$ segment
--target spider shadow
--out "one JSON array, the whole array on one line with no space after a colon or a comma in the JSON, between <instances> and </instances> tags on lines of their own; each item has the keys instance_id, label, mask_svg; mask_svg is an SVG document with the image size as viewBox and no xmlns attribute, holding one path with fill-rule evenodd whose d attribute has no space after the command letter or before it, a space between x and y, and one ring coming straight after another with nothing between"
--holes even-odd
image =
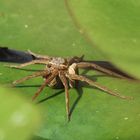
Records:
<instances>
[{"instance_id":1,"label":"spider shadow","mask_svg":"<svg viewBox=\"0 0 140 140\"><path fill-rule=\"evenodd\" d=\"M25 68L16 68L12 67L12 69L15 69L23 71L29 71L36 72L40 72L44 70L36 69L31 69L27 68L29 69Z\"/></svg>"},{"instance_id":2,"label":"spider shadow","mask_svg":"<svg viewBox=\"0 0 140 140\"><path fill-rule=\"evenodd\" d=\"M53 98L63 93L64 91L64 89L61 90L52 95L41 100L36 103L38 104L43 103L43 102Z\"/></svg>"},{"instance_id":3,"label":"spider shadow","mask_svg":"<svg viewBox=\"0 0 140 140\"><path fill-rule=\"evenodd\" d=\"M25 88L36 87L40 87L42 85L17 85L12 87L21 88Z\"/></svg>"},{"instance_id":4,"label":"spider shadow","mask_svg":"<svg viewBox=\"0 0 140 140\"><path fill-rule=\"evenodd\" d=\"M51 139L40 137L42 136L33 135L31 139L32 140L49 140Z\"/></svg>"},{"instance_id":5,"label":"spider shadow","mask_svg":"<svg viewBox=\"0 0 140 140\"><path fill-rule=\"evenodd\" d=\"M127 73L126 73L114 65L108 61L82 61L85 62L92 63L97 65L101 67L109 70L116 73L116 74L120 74L118 75L124 76L122 77L128 80L139 80L137 79L131 75L130 75ZM100 71L100 72L105 74L105 73L99 70L97 70L93 68L84 68L85 70L89 70L90 69L91 70ZM114 77L114 76L108 75L107 73L108 76L113 77ZM117 77L115 76L117 78L119 77Z\"/></svg>"},{"instance_id":6,"label":"spider shadow","mask_svg":"<svg viewBox=\"0 0 140 140\"><path fill-rule=\"evenodd\" d=\"M75 100L70 109L70 114L69 112L70 119L71 117L73 112L81 98L83 94L83 90L80 82L78 82L78 84L76 88L78 96Z\"/></svg>"},{"instance_id":7,"label":"spider shadow","mask_svg":"<svg viewBox=\"0 0 140 140\"><path fill-rule=\"evenodd\" d=\"M41 103L55 97L56 96L57 96L64 92L64 89L61 90L52 95L41 100L37 102L37 104ZM21 88L25 88L36 87L40 87L42 85L17 85L19 86L14 86L12 87Z\"/></svg>"}]
</instances>

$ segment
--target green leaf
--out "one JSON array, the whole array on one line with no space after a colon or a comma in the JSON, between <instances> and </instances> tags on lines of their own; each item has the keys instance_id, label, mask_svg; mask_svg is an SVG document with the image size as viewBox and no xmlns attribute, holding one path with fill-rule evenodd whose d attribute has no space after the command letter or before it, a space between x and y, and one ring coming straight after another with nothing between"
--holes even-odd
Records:
<instances>
[{"instance_id":1,"label":"green leaf","mask_svg":"<svg viewBox=\"0 0 140 140\"><path fill-rule=\"evenodd\" d=\"M94 47L98 47L106 56L110 61L126 72L138 78L140 78L140 67L139 63L140 57L140 27L139 29L140 21L140 17L139 19L140 11L140 1L136 0L122 0L124 1L116 0L65 0L67 1L67 5L74 21L85 36L88 40L90 40Z\"/></svg>"},{"instance_id":2,"label":"green leaf","mask_svg":"<svg viewBox=\"0 0 140 140\"><path fill-rule=\"evenodd\" d=\"M118 79L106 76L96 72L90 71L86 73L90 78L111 89L119 92L120 94L128 96L133 96L134 100L129 101L120 99L109 95L97 89L89 87L84 84L80 83L83 87L83 94L79 100L77 92L75 89L69 89L71 108L74 107L70 122L68 124L66 117L64 92L58 89L52 89L47 86L35 102L43 101L36 105L40 107L43 124L41 129L36 134L40 139L63 140L68 140L75 139L79 140L92 139L96 140L121 139L133 139L137 140L140 136L139 132L140 126L140 112L139 108L140 102L140 87L138 83ZM0 41L3 46L8 46L14 49L25 50L29 49L36 53L47 55L64 57L77 55L78 56L85 55L85 60L105 60L105 58L100 54L96 48L94 48L88 44L77 30L68 14L63 0L46 0L38 1L36 0L32 1L26 0L22 1L14 0L9 1L1 0L0 8L4 15L1 19L0 24ZM13 81L33 73L33 71L27 71L15 69L11 69L3 66L6 63L1 63L0 68L0 83L9 85ZM43 83L43 78L36 78L25 82L12 89L21 93L24 97L30 100L39 87ZM42 69L45 67L37 66L30 66L26 69Z\"/></svg>"},{"instance_id":3,"label":"green leaf","mask_svg":"<svg viewBox=\"0 0 140 140\"><path fill-rule=\"evenodd\" d=\"M1 113L0 122L0 139L3 140L18 140L20 137L20 140L26 140L30 138L32 134L37 128L40 121L39 120L40 118L38 113L36 110L37 108L18 96L16 94L14 91L10 91L10 88L9 90L1 87L0 90L0 115Z\"/></svg>"}]
</instances>

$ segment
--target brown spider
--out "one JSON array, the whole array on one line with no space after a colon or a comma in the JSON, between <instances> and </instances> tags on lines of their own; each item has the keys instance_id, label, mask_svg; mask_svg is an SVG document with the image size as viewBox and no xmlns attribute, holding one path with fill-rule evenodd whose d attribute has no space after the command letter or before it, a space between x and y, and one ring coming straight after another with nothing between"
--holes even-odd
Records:
<instances>
[{"instance_id":1,"label":"brown spider","mask_svg":"<svg viewBox=\"0 0 140 140\"><path fill-rule=\"evenodd\" d=\"M36 72L31 75L28 76L18 80L14 81L13 84L18 84L30 79L33 78L41 76L45 79L43 83L40 87L35 94L32 99L34 100L41 92L45 87L47 85L51 87L53 87L54 86L61 82L63 85L65 89L65 93L66 109L67 119L70 120L69 98L69 96L68 89L74 87L78 81L82 81L88 83L88 84L97 88L114 96L115 96L119 97L123 99L127 99L128 97L123 96L118 93L115 92L87 78L85 76L79 75L78 70L80 68L84 68L91 67L98 71L114 76L122 78L122 76L110 70L104 68L94 63L84 62L83 60L83 56L81 57L64 58L58 57L52 57L40 55L34 53L30 51L27 52L36 58L36 59L29 62L18 65L19 66L12 65L9 67L20 68L25 67L25 66L33 64L43 64L45 65L45 69L42 71Z\"/></svg>"}]
</instances>

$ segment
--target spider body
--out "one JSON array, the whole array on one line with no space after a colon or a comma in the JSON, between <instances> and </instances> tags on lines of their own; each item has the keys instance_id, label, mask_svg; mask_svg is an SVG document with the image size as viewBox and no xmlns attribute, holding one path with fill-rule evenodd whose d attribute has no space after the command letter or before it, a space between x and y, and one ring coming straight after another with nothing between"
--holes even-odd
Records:
<instances>
[{"instance_id":1,"label":"spider body","mask_svg":"<svg viewBox=\"0 0 140 140\"><path fill-rule=\"evenodd\" d=\"M60 86L60 85L64 87L65 91L66 111L67 117L69 121L70 119L70 115L69 98L69 94L68 89L73 87L78 84L76 83L79 81L85 82L92 86L93 86L105 92L114 96L121 97L119 98L127 99L128 97L123 96L101 85L94 81L89 79L84 76L80 75L79 74L78 70L81 68L85 68L90 67L94 68L94 69L112 76L118 77L122 78L122 76L114 72L104 68L94 63L91 63L83 61L83 56L81 57L64 58L58 57L52 57L40 55L34 53L30 51L27 52L29 53L36 58L35 60L15 66L13 65L9 67L21 68L24 67L28 65L35 64L41 64L45 65L45 69L41 71L33 73L34 74L25 77L21 79L14 81L13 84L18 84L23 82L32 78L38 77L40 76L44 78L44 82L43 83L32 98L33 100L36 99L36 98L46 86L47 85L51 87L56 87Z\"/></svg>"},{"instance_id":2,"label":"spider body","mask_svg":"<svg viewBox=\"0 0 140 140\"><path fill-rule=\"evenodd\" d=\"M54 57L49 61L49 65L50 64L58 68L60 68L64 66L66 62L66 59L59 57Z\"/></svg>"},{"instance_id":3,"label":"spider body","mask_svg":"<svg viewBox=\"0 0 140 140\"><path fill-rule=\"evenodd\" d=\"M66 59L59 57L53 57L48 61L48 65L47 63L46 66L44 70L49 71L49 73L53 73L54 69L55 70L57 74L58 71L58 75L52 80L48 83L48 87L49 86L53 88L60 88L64 87L64 86L61 80L60 79L59 75L59 71L63 71L64 74L67 75L67 73L70 74L76 74L76 63L74 63L75 61L75 57L73 57L70 59L71 58ZM74 87L74 80L73 82L72 80L68 82L68 86L70 87ZM44 80L46 80L48 78L49 74L46 76L47 75L43 76ZM70 62L71 59L73 62L72 64L68 63ZM77 59L76 60L77 62Z\"/></svg>"}]
</instances>

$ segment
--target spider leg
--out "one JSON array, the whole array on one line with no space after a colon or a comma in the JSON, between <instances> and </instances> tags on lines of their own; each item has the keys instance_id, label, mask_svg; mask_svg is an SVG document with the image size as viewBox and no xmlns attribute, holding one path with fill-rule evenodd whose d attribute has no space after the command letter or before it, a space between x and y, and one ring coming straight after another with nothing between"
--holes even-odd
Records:
<instances>
[{"instance_id":1,"label":"spider leg","mask_svg":"<svg viewBox=\"0 0 140 140\"><path fill-rule=\"evenodd\" d=\"M47 85L59 74L57 73L59 72L55 71L49 76L48 77L45 81L40 87L32 98L32 100L35 100L36 98L41 92L45 87Z\"/></svg>"},{"instance_id":2,"label":"spider leg","mask_svg":"<svg viewBox=\"0 0 140 140\"><path fill-rule=\"evenodd\" d=\"M110 70L100 66L94 63L84 62L79 62L78 64L77 62L77 67L80 68L84 68L91 67L95 69L96 70L98 70L102 72L110 75L113 76L121 78L127 78L125 77Z\"/></svg>"},{"instance_id":3,"label":"spider leg","mask_svg":"<svg viewBox=\"0 0 140 140\"><path fill-rule=\"evenodd\" d=\"M13 68L18 68L18 69L29 65L36 64L48 64L48 61L46 60L33 60L29 62L28 62L18 65L8 65L8 67ZM7 66L7 65L6 64L6 66Z\"/></svg>"},{"instance_id":4,"label":"spider leg","mask_svg":"<svg viewBox=\"0 0 140 140\"><path fill-rule=\"evenodd\" d=\"M22 78L13 82L14 85L21 83L32 78L38 77L41 76L45 76L49 74L49 71L44 70L46 71L37 72Z\"/></svg>"},{"instance_id":5,"label":"spider leg","mask_svg":"<svg viewBox=\"0 0 140 140\"><path fill-rule=\"evenodd\" d=\"M123 99L132 99L132 97L128 97L121 95L120 94L109 89L93 81L89 79L84 76L78 75L74 74L76 75L72 75L68 74L67 76L71 79L82 81L88 83L88 84L97 88L101 90L106 92L107 93L112 95L115 96L119 97Z\"/></svg>"},{"instance_id":6,"label":"spider leg","mask_svg":"<svg viewBox=\"0 0 140 140\"><path fill-rule=\"evenodd\" d=\"M65 90L65 98L66 104L66 108L67 118L69 122L70 120L70 115L69 102L69 98L68 87L68 83L64 73L61 71L59 74L59 76L64 86Z\"/></svg>"},{"instance_id":7,"label":"spider leg","mask_svg":"<svg viewBox=\"0 0 140 140\"><path fill-rule=\"evenodd\" d=\"M40 87L32 98L32 100L35 100L37 97L45 87L48 83L45 81Z\"/></svg>"},{"instance_id":8,"label":"spider leg","mask_svg":"<svg viewBox=\"0 0 140 140\"><path fill-rule=\"evenodd\" d=\"M30 50L28 50L28 53L32 55L36 58L43 59L48 59L48 61L51 57L43 55L36 54L34 53Z\"/></svg>"}]
</instances>

